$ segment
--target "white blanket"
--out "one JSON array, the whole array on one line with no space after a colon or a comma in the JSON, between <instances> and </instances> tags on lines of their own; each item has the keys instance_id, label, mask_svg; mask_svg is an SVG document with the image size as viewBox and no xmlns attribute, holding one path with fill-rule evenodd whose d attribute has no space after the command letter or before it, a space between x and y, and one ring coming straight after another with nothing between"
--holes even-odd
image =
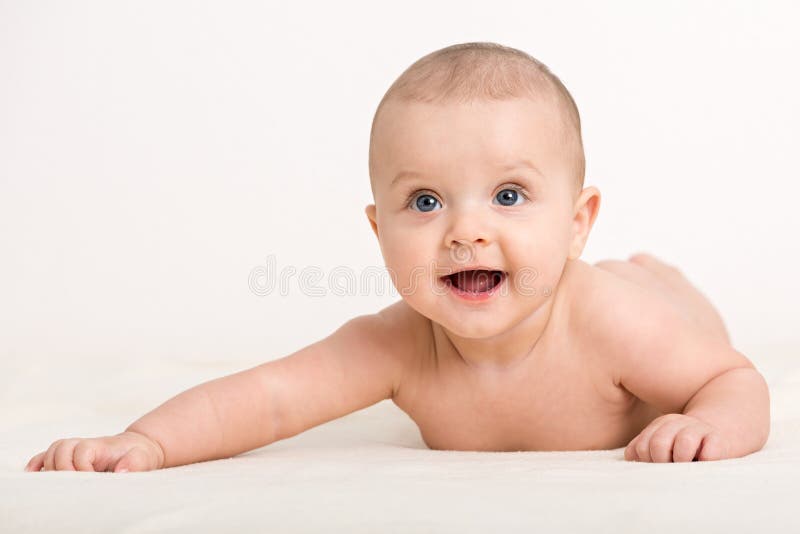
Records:
<instances>
[{"instance_id":1,"label":"white blanket","mask_svg":"<svg viewBox=\"0 0 800 534\"><path fill-rule=\"evenodd\" d=\"M30 361L2 363L0 427L0 531L5 533L44 532L367 532L595 532L704 532L800 531L800 517L795 509L800 495L800 364L777 358L767 361L753 360L770 385L772 408L771 437L763 450L745 457L720 461L666 464L624 462L622 450L563 452L449 452L427 450L413 422L389 400L318 427L294 437L233 458L141 473L23 472L28 459L58 438L112 434L173 395L197 383L243 369L247 366L132 362L127 366L99 361L77 366Z\"/></svg>"}]
</instances>

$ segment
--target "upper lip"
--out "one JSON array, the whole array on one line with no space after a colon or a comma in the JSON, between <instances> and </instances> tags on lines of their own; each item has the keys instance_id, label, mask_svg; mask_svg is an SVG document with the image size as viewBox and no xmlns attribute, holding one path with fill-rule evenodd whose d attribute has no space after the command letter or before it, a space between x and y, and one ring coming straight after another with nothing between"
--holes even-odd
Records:
<instances>
[{"instance_id":1,"label":"upper lip","mask_svg":"<svg viewBox=\"0 0 800 534\"><path fill-rule=\"evenodd\" d=\"M449 276L456 273L466 271L476 270L497 271L501 272L505 274L505 270L483 265L475 265L469 266L461 267L457 269L452 269L441 276Z\"/></svg>"}]
</instances>

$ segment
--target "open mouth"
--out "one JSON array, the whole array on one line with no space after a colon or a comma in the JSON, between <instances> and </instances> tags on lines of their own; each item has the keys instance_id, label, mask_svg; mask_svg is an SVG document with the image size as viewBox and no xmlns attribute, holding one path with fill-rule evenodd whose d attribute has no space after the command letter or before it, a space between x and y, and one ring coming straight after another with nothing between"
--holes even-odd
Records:
<instances>
[{"instance_id":1,"label":"open mouth","mask_svg":"<svg viewBox=\"0 0 800 534\"><path fill-rule=\"evenodd\" d=\"M468 270L462 271L448 275L442 276L442 280L451 285L462 292L476 295L489 292L502 283L507 274L503 271L495 270L480 270Z\"/></svg>"}]
</instances>

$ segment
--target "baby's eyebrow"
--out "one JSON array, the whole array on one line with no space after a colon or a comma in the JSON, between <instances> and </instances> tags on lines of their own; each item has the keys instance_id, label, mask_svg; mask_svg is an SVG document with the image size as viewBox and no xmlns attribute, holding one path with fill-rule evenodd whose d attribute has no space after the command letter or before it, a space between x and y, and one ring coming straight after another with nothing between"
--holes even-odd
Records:
<instances>
[{"instance_id":1,"label":"baby's eyebrow","mask_svg":"<svg viewBox=\"0 0 800 534\"><path fill-rule=\"evenodd\" d=\"M540 170L528 159L520 159L512 162L495 165L497 166L495 167L505 172L525 168L535 171L539 176L543 176ZM420 172L408 170L402 170L392 180L390 183L390 188L395 186L398 183L404 180L415 177L422 177L425 175Z\"/></svg>"},{"instance_id":2,"label":"baby's eyebrow","mask_svg":"<svg viewBox=\"0 0 800 534\"><path fill-rule=\"evenodd\" d=\"M414 177L423 177L422 173L414 171L401 171L394 177L390 183L390 187L394 187L398 183L405 179L408 179Z\"/></svg>"},{"instance_id":3,"label":"baby's eyebrow","mask_svg":"<svg viewBox=\"0 0 800 534\"><path fill-rule=\"evenodd\" d=\"M506 164L502 164L497 167L501 168L504 171L509 171L516 170L522 168L527 168L536 172L539 176L544 177L543 173L528 159L520 159Z\"/></svg>"}]
</instances>

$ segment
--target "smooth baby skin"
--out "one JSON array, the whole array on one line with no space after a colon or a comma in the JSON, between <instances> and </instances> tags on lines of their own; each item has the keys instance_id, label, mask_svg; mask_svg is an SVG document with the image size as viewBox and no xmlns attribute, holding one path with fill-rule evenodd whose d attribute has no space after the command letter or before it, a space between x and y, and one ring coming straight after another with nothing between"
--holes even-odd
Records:
<instances>
[{"instance_id":1,"label":"smooth baby skin","mask_svg":"<svg viewBox=\"0 0 800 534\"><path fill-rule=\"evenodd\" d=\"M684 278L674 285L682 285L686 293L668 292L660 267L671 268L651 255L633 256L630 262L604 261L592 266L580 260L570 262L561 279L547 327L536 348L523 360L508 368L478 370L462 360L437 327L401 301L383 312L399 317L395 324L417 324L414 331L396 330L394 340L414 339L404 350L413 351L412 346L426 346L430 349L409 361L393 401L417 423L426 445L433 449L498 451L611 449L625 446L663 411L635 396L616 380L617 374L613 364L620 359L609 353L609 340L594 334L602 329L590 325L609 324L602 316L611 306L633 308L642 313L676 320L681 316L701 318L709 324L707 333L719 341L723 362L730 358L738 364L746 362L724 347L727 335L717 313L706 299ZM589 306L584 299L589 294L595 299L595 305ZM664 355L652 354L654 360ZM704 332L694 330L701 338ZM635 323L628 330L636 331ZM716 361L709 357L709 366ZM692 330L688 322L683 327Z\"/></svg>"},{"instance_id":2,"label":"smooth baby skin","mask_svg":"<svg viewBox=\"0 0 800 534\"><path fill-rule=\"evenodd\" d=\"M629 261L606 260L591 266L579 258L599 209L600 192L594 187L576 190L568 138L550 101L521 99L430 104L390 102L382 109L375 136L376 166L372 184L375 200L365 211L401 300L377 313L352 318L327 337L282 358L196 386L163 403L116 436L59 440L31 459L26 469L139 471L229 457L291 436L389 398L415 421L427 446L436 449L496 451L610 449L627 445L624 459L656 462L724 459L760 450L769 434L769 398L765 381L747 358L732 348L718 312L677 270L649 255L636 255ZM479 267L504 273L496 293L480 300L467 300L443 283L442 275ZM132 445L132 436L147 437Z\"/></svg>"},{"instance_id":3,"label":"smooth baby skin","mask_svg":"<svg viewBox=\"0 0 800 534\"><path fill-rule=\"evenodd\" d=\"M702 370L750 364L730 347L722 321L709 302L676 271L667 276L664 269L675 269L648 255L636 255L628 262L608 260L592 266L578 259L569 263L553 296L552 315L534 351L510 367L480 369L464 361L442 335L440 328L401 300L375 314L355 317L329 336L286 357L194 387L161 405L115 437L61 439L30 460L26 470L141 471L230 456L299 434L305 430L389 398L415 421L426 444L432 449L493 451L610 449L624 446L666 412L629 392L619 380L620 362L637 360L635 339L630 339L631 350L614 353L614 336L601 334L616 328L625 334L648 333L653 321L635 321L635 317L663 318L654 346L669 341L670 333L681 327L700 348L712 347ZM654 352L641 359L640 373L654 373L669 354ZM722 459L724 451L702 450L699 443L691 456L672 461ZM690 393L707 375L700 374L674 384L677 391L686 382ZM636 456L632 447L625 455L625 460L668 461ZM628 329L614 319L631 312ZM674 408L689 400L685 392ZM696 367L689 365L686 373L692 375ZM672 388L667 375L663 387Z\"/></svg>"},{"instance_id":4,"label":"smooth baby skin","mask_svg":"<svg viewBox=\"0 0 800 534\"><path fill-rule=\"evenodd\" d=\"M717 310L678 271L648 255L635 256L633 262L606 261L592 267L579 259L599 209L600 192L593 186L577 191L574 170L575 139L556 104L544 94L538 99L520 98L442 102L387 102L375 127L374 203L365 209L385 261L404 300L396 305L396 324L414 323L423 335L401 330L390 335L393 340L413 339L424 351L413 359L393 398L417 423L429 447L464 450L557 450L614 448L629 443L625 459L661 461L725 458L759 450L769 433L769 404L766 383L746 358L731 347ZM503 272L502 290L480 301L465 299L451 291L441 291L441 274L477 268Z\"/></svg>"}]
</instances>

